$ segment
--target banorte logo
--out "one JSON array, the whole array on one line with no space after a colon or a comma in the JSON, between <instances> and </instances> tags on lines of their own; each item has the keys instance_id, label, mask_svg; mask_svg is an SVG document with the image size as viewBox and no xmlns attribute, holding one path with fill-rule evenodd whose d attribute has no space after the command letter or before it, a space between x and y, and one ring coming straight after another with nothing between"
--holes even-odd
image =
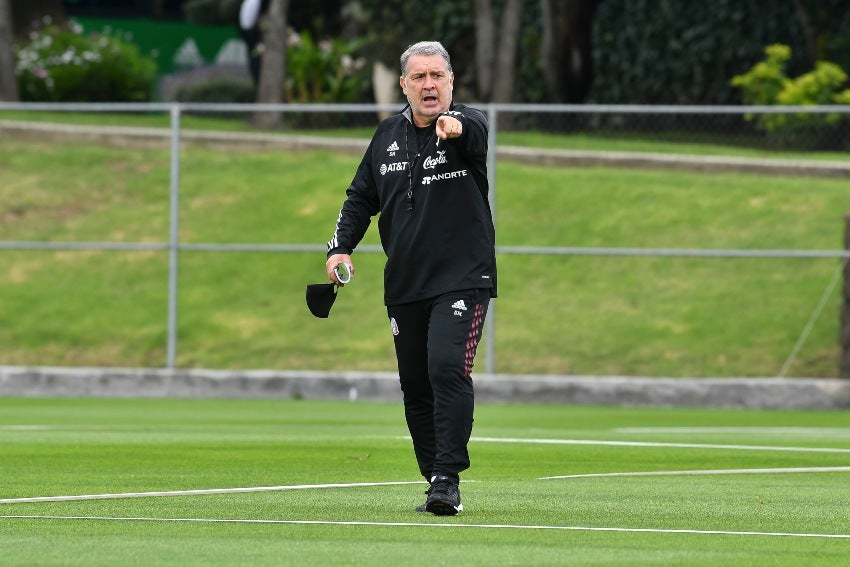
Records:
<instances>
[{"instance_id":1,"label":"banorte logo","mask_svg":"<svg viewBox=\"0 0 850 567\"><path fill-rule=\"evenodd\" d=\"M468 170L458 170L456 171L441 173L423 177L421 184L424 185L430 185L432 182L468 176Z\"/></svg>"}]
</instances>

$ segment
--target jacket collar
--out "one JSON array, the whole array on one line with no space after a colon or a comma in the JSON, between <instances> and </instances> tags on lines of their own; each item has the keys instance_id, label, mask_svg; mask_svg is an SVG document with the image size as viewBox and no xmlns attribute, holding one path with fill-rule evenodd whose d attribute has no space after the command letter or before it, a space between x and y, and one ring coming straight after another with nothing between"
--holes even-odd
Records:
<instances>
[{"instance_id":1,"label":"jacket collar","mask_svg":"<svg viewBox=\"0 0 850 567\"><path fill-rule=\"evenodd\" d=\"M413 124L412 114L412 110L409 103L402 109L403 110L399 113L406 117L409 123ZM449 110L454 110L455 106L454 100L450 104Z\"/></svg>"}]
</instances>

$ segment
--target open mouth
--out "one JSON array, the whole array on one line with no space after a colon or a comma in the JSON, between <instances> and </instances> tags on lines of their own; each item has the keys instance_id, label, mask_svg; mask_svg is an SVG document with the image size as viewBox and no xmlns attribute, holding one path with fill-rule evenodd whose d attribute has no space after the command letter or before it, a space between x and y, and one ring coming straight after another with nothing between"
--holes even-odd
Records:
<instances>
[{"instance_id":1,"label":"open mouth","mask_svg":"<svg viewBox=\"0 0 850 567\"><path fill-rule=\"evenodd\" d=\"M434 103L438 100L436 96L432 95L426 95L423 99L423 100L426 104L430 103Z\"/></svg>"}]
</instances>

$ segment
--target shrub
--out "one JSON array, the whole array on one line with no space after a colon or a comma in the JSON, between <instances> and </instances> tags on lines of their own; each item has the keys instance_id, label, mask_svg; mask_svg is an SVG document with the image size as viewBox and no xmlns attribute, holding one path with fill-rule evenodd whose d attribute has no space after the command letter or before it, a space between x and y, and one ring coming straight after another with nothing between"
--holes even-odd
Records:
<instances>
[{"instance_id":1,"label":"shrub","mask_svg":"<svg viewBox=\"0 0 850 567\"><path fill-rule=\"evenodd\" d=\"M145 102L151 99L156 72L156 65L154 60L139 53L138 47L116 34L107 33L82 35L78 26L62 27L49 25L31 33L29 43L17 50L16 69L21 99L27 101L58 102Z\"/></svg>"},{"instance_id":2,"label":"shrub","mask_svg":"<svg viewBox=\"0 0 850 567\"><path fill-rule=\"evenodd\" d=\"M362 42L355 41L349 42L338 39L329 39L316 42L308 31L296 32L290 29L287 40L286 75L284 89L284 100L291 103L355 103L371 98L371 79L364 59L354 56L362 47ZM305 128L332 127L342 124L353 126L364 120L371 125L374 118L365 113L349 114L327 113L293 113L286 116L292 126Z\"/></svg>"},{"instance_id":3,"label":"shrub","mask_svg":"<svg viewBox=\"0 0 850 567\"><path fill-rule=\"evenodd\" d=\"M742 98L745 103L763 105L806 106L850 103L850 88L841 90L848 80L848 75L836 64L823 61L817 62L814 69L794 79L786 77L785 66L791 55L791 49L786 45L774 44L765 48L766 60L756 64L747 73L733 77L730 84L742 90ZM809 145L828 146L835 133L834 128L847 119L846 115L835 113L779 113L773 114L746 115L748 120L754 120L759 128L776 136L778 142L787 143L793 140Z\"/></svg>"},{"instance_id":4,"label":"shrub","mask_svg":"<svg viewBox=\"0 0 850 567\"><path fill-rule=\"evenodd\" d=\"M182 86L176 92L175 99L180 102L193 103L251 103L255 102L254 88L251 82L224 78L215 78L204 82Z\"/></svg>"},{"instance_id":5,"label":"shrub","mask_svg":"<svg viewBox=\"0 0 850 567\"><path fill-rule=\"evenodd\" d=\"M786 65L791 56L791 48L781 44L774 44L765 48L766 60L755 64L746 74L734 76L731 81L731 85L740 89L743 102L749 105L763 105L776 104L779 95L790 81L786 74Z\"/></svg>"},{"instance_id":6,"label":"shrub","mask_svg":"<svg viewBox=\"0 0 850 567\"><path fill-rule=\"evenodd\" d=\"M370 82L364 60L353 56L360 45L336 39L315 42L309 32L305 31L300 34L291 32L287 42L285 100L298 103L334 103L357 102L370 87Z\"/></svg>"},{"instance_id":7,"label":"shrub","mask_svg":"<svg viewBox=\"0 0 850 567\"><path fill-rule=\"evenodd\" d=\"M255 102L255 94L254 87L250 80L241 81L236 79L217 77L195 84L189 84L179 87L175 94L175 98L178 102L189 103L234 103L247 104ZM193 114L231 118L243 119L248 115L244 113L232 112L193 112Z\"/></svg>"}]
</instances>

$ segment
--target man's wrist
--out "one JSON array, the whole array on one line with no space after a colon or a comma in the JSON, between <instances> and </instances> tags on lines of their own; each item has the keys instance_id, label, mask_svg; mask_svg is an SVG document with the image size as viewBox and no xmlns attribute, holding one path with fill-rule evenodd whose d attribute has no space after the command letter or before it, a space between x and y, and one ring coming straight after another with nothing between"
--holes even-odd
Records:
<instances>
[{"instance_id":1,"label":"man's wrist","mask_svg":"<svg viewBox=\"0 0 850 567\"><path fill-rule=\"evenodd\" d=\"M337 248L330 249L327 253L326 258L330 259L329 258L335 255L350 255L353 251L349 249L342 247L335 247Z\"/></svg>"}]
</instances>

